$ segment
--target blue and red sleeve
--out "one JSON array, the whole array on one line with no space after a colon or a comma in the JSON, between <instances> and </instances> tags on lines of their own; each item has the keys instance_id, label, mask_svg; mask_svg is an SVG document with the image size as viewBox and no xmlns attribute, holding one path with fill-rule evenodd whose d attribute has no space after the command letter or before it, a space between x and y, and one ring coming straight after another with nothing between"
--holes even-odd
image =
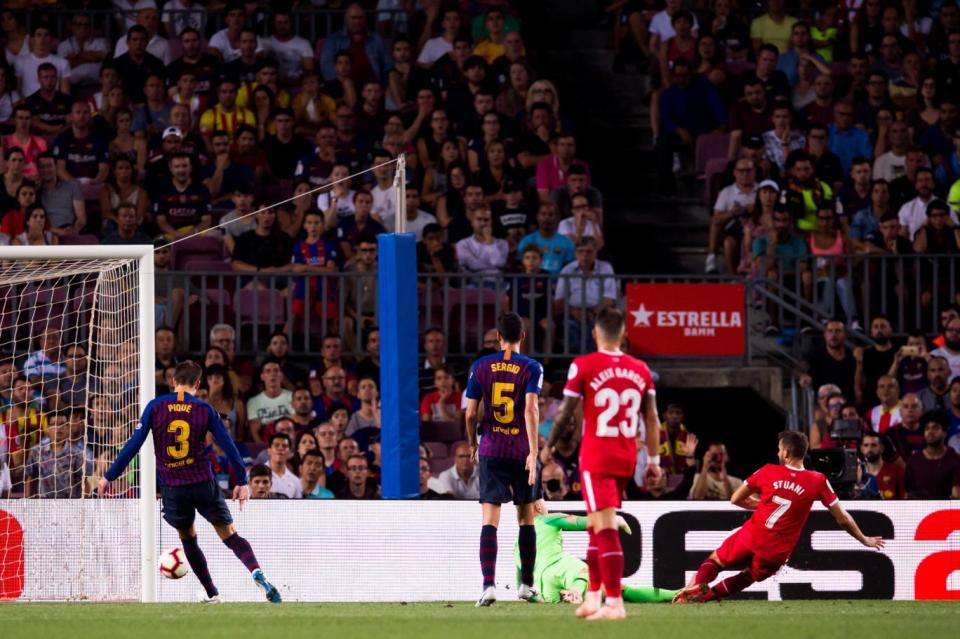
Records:
<instances>
[{"instance_id":1,"label":"blue and red sleeve","mask_svg":"<svg viewBox=\"0 0 960 639\"><path fill-rule=\"evenodd\" d=\"M152 420L153 404L152 400L146 408L132 436L121 450L116 459L103 476L109 481L114 481L127 467L142 446L150 432L150 424Z\"/></svg>"}]
</instances>

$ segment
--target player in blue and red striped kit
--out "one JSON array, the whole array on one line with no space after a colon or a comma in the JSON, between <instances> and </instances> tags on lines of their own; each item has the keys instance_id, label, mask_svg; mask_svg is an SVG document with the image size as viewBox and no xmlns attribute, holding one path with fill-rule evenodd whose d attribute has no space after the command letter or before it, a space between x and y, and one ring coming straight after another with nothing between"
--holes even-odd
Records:
<instances>
[{"instance_id":1,"label":"player in blue and red striped kit","mask_svg":"<svg viewBox=\"0 0 960 639\"><path fill-rule=\"evenodd\" d=\"M249 543L237 534L233 520L210 466L207 452L206 435L210 431L225 452L238 480L233 492L233 499L238 500L241 508L249 495L245 466L234 443L215 409L195 396L199 388L202 368L190 360L177 365L174 375L175 384L174 392L154 399L147 405L132 437L124 446L115 461L99 481L99 495L107 494L109 483L119 477L144 443L148 434L152 433L160 482L164 519L178 531L188 563L204 587L199 600L206 602L220 602L219 593L209 573L205 557L197 542L194 520L197 511L213 525L224 544L242 561L270 602L281 603L280 592L266 580Z\"/></svg>"},{"instance_id":2,"label":"player in blue and red striped kit","mask_svg":"<svg viewBox=\"0 0 960 639\"><path fill-rule=\"evenodd\" d=\"M483 523L480 542L480 557L484 590L476 605L481 608L496 602L495 569L497 554L497 528L499 524L501 504L512 499L517 508L519 531L518 547L521 567L521 585L518 591L518 598L528 601L536 601L537 595L532 586L536 553L535 515L534 504L541 496L537 430L539 422L538 400L543 380L543 368L538 362L519 353L519 348L525 337L521 318L515 313L506 313L498 319L498 337L501 351L479 359L472 365L467 386L466 430L472 456L479 459L479 489Z\"/></svg>"}]
</instances>

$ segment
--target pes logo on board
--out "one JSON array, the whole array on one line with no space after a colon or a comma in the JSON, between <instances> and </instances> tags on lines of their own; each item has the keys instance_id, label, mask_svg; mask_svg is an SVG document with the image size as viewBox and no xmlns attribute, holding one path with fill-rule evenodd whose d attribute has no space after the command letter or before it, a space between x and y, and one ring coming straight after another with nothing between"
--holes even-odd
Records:
<instances>
[{"instance_id":1,"label":"pes logo on board","mask_svg":"<svg viewBox=\"0 0 960 639\"><path fill-rule=\"evenodd\" d=\"M629 339L632 352L641 355L726 356L740 356L744 354L746 334L745 287L741 284L667 284L629 284L626 288Z\"/></svg>"}]
</instances>

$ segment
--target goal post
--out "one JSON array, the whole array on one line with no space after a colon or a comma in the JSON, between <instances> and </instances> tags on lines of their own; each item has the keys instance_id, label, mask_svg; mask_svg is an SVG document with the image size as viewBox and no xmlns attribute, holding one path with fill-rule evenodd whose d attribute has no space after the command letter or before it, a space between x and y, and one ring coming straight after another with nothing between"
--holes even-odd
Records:
<instances>
[{"instance_id":1,"label":"goal post","mask_svg":"<svg viewBox=\"0 0 960 639\"><path fill-rule=\"evenodd\" d=\"M92 490L103 471L135 429L139 415L155 394L154 347L155 311L153 245L90 246L0 246L0 431L0 511L7 511L16 523L0 530L0 599L72 599L157 601L156 548L157 514L155 461L152 438L148 438L126 476L114 484L112 499L97 499ZM77 554L68 571L59 555Z\"/></svg>"}]
</instances>

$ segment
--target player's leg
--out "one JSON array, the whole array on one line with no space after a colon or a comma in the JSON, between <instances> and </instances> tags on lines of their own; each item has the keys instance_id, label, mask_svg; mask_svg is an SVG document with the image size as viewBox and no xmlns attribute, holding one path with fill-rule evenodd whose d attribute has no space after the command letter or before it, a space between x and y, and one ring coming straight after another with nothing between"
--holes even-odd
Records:
<instances>
[{"instance_id":1,"label":"player's leg","mask_svg":"<svg viewBox=\"0 0 960 639\"><path fill-rule=\"evenodd\" d=\"M674 603L683 603L702 602L710 590L709 584L714 581L720 572L725 569L732 569L748 565L753 561L753 541L742 528L727 537L720 547L710 554L700 566L696 575L690 584L679 592L674 598Z\"/></svg>"},{"instance_id":2,"label":"player's leg","mask_svg":"<svg viewBox=\"0 0 960 639\"><path fill-rule=\"evenodd\" d=\"M680 591L676 590L663 589L654 587L635 587L626 585L622 587L622 596L624 601L634 603L652 603L671 602Z\"/></svg>"},{"instance_id":3,"label":"player's leg","mask_svg":"<svg viewBox=\"0 0 960 639\"><path fill-rule=\"evenodd\" d=\"M251 574L256 584L264 593L268 601L272 603L281 603L281 597L279 591L265 579L255 554L248 541L238 534L228 507L218 486L215 481L211 481L206 487L208 491L207 497L197 509L200 514L213 526L221 540L245 566Z\"/></svg>"},{"instance_id":4,"label":"player's leg","mask_svg":"<svg viewBox=\"0 0 960 639\"><path fill-rule=\"evenodd\" d=\"M541 479L540 475L541 466L538 458L536 476L533 484L529 484L529 474L522 462L517 463L514 471L513 490L514 502L516 506L519 529L518 546L521 564L521 585L518 591L518 597L522 600L533 602L539 597L533 587L534 570L536 559L536 534L534 524L536 513L535 504L542 496Z\"/></svg>"},{"instance_id":5,"label":"player's leg","mask_svg":"<svg viewBox=\"0 0 960 639\"><path fill-rule=\"evenodd\" d=\"M481 456L478 463L479 481L479 499L482 509L482 523L479 555L483 580L483 593L476 603L477 607L485 607L493 604L496 600L495 573L498 550L497 532L500 519L501 504L511 500L510 480L501 460L496 458Z\"/></svg>"},{"instance_id":6,"label":"player's leg","mask_svg":"<svg viewBox=\"0 0 960 639\"><path fill-rule=\"evenodd\" d=\"M621 592L621 583L624 562L622 549L619 538L619 533L616 527L616 507L607 507L593 513L588 513L588 520L595 531L600 569L605 595L604 605L595 613L586 619L592 620L624 618L625 614Z\"/></svg>"},{"instance_id":7,"label":"player's leg","mask_svg":"<svg viewBox=\"0 0 960 639\"><path fill-rule=\"evenodd\" d=\"M197 539L195 527L191 525L187 528L177 530L188 563L204 589L208 601L218 600L219 593L209 572L207 562L204 554L200 548Z\"/></svg>"},{"instance_id":8,"label":"player's leg","mask_svg":"<svg viewBox=\"0 0 960 639\"><path fill-rule=\"evenodd\" d=\"M593 614L600 608L602 601L601 595L602 579L596 535L591 519L588 513L588 544L586 555L586 560L588 568L588 585L583 602L576 611L576 617L587 617ZM588 512L596 511L596 505L593 474L585 470L581 475L581 479L584 499L586 503Z\"/></svg>"},{"instance_id":9,"label":"player's leg","mask_svg":"<svg viewBox=\"0 0 960 639\"><path fill-rule=\"evenodd\" d=\"M763 559L754 555L748 568L737 574L723 580L707 592L702 598L704 602L728 597L738 593L755 583L760 582L774 575L782 566L787 561L788 557L783 557L771 559Z\"/></svg>"}]
</instances>

